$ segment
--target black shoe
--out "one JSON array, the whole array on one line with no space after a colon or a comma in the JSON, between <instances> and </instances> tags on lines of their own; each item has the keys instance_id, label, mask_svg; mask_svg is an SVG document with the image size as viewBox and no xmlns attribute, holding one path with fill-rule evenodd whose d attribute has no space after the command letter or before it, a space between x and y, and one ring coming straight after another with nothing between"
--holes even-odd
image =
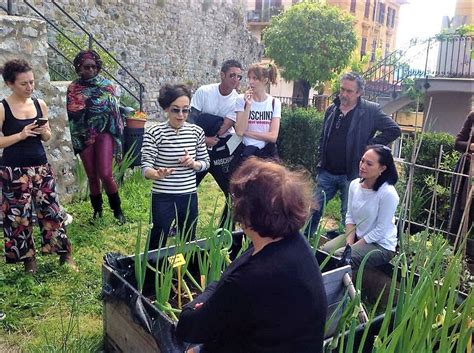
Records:
<instances>
[{"instance_id":1,"label":"black shoe","mask_svg":"<svg viewBox=\"0 0 474 353\"><path fill-rule=\"evenodd\" d=\"M90 195L90 198L91 204L93 208L93 220L95 220L98 218L102 218L103 212L103 204L102 195L100 194L96 195Z\"/></svg>"},{"instance_id":2,"label":"black shoe","mask_svg":"<svg viewBox=\"0 0 474 353\"><path fill-rule=\"evenodd\" d=\"M120 197L118 192L117 192L113 194L107 194L109 201L110 206L114 213L114 216L119 222L122 225L126 223L126 220L121 208L121 202Z\"/></svg>"}]
</instances>

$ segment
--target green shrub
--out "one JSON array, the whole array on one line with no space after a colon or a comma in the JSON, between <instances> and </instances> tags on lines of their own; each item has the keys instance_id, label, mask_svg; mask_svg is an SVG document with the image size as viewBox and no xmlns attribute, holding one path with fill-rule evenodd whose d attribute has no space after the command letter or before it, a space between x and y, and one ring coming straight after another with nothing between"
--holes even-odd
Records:
<instances>
[{"instance_id":1,"label":"green shrub","mask_svg":"<svg viewBox=\"0 0 474 353\"><path fill-rule=\"evenodd\" d=\"M415 213L412 207L412 213L415 217L413 221L425 224L429 215L431 202L434 190L436 190L436 226L446 229L448 225L449 215L449 206L451 179L451 175L440 172L436 181L436 173L433 171L419 168L415 168L413 183L412 198L412 203L417 204ZM431 167L437 167L438 163L440 148L443 145L443 152L441 162L441 169L451 171L459 157L459 153L454 150L454 137L445 132L428 132L423 134L421 147L415 164ZM402 148L402 156L406 161L410 161L413 148L413 140L409 140ZM407 177L409 172L409 166L405 166L405 172Z\"/></svg>"},{"instance_id":2,"label":"green shrub","mask_svg":"<svg viewBox=\"0 0 474 353\"><path fill-rule=\"evenodd\" d=\"M278 141L278 148L280 156L288 166L301 166L310 171L312 175L316 176L316 167L318 162L318 158L317 154L319 145L319 140L323 122L323 113L317 111L313 108L298 108L294 109L283 109L282 114L281 123Z\"/></svg>"}]
</instances>

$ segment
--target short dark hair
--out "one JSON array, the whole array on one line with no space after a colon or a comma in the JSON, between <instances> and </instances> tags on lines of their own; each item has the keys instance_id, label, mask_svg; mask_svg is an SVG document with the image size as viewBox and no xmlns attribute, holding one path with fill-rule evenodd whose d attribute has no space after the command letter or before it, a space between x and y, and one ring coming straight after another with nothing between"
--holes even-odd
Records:
<instances>
[{"instance_id":1,"label":"short dark hair","mask_svg":"<svg viewBox=\"0 0 474 353\"><path fill-rule=\"evenodd\" d=\"M32 71L32 68L28 62L22 59L14 59L6 62L0 69L0 73L2 74L3 78L6 83L14 83L18 74Z\"/></svg>"},{"instance_id":2,"label":"short dark hair","mask_svg":"<svg viewBox=\"0 0 474 353\"><path fill-rule=\"evenodd\" d=\"M181 84L166 84L160 88L158 102L162 109L166 109L171 106L172 102L173 102L177 99L182 96L186 96L191 100L191 92L188 86Z\"/></svg>"},{"instance_id":3,"label":"short dark hair","mask_svg":"<svg viewBox=\"0 0 474 353\"><path fill-rule=\"evenodd\" d=\"M395 185L398 180L398 173L394 161L390 148L384 145L380 144L376 144L374 145L370 145L365 148L364 153L372 149L378 155L380 164L387 167L377 179L372 190L376 191L386 182L391 185Z\"/></svg>"},{"instance_id":4,"label":"short dark hair","mask_svg":"<svg viewBox=\"0 0 474 353\"><path fill-rule=\"evenodd\" d=\"M342 76L340 81L345 80L354 81L357 83L358 91L359 92L363 92L365 88L365 81L361 75L357 73L353 72L348 72L350 73L346 73Z\"/></svg>"},{"instance_id":5,"label":"short dark hair","mask_svg":"<svg viewBox=\"0 0 474 353\"><path fill-rule=\"evenodd\" d=\"M228 70L233 67L240 68L241 70L243 69L241 64L239 61L232 59L224 61L221 67L221 72L226 73L227 73Z\"/></svg>"},{"instance_id":6,"label":"short dark hair","mask_svg":"<svg viewBox=\"0 0 474 353\"><path fill-rule=\"evenodd\" d=\"M309 174L301 171L291 171L276 162L260 159L256 157L250 157L235 171L231 179L230 186L233 204L233 214L236 221L252 229L262 237L274 238L291 236L297 232L303 227L309 214L312 196L312 189L311 178Z\"/></svg>"},{"instance_id":7,"label":"short dark hair","mask_svg":"<svg viewBox=\"0 0 474 353\"><path fill-rule=\"evenodd\" d=\"M97 70L98 74L101 71L103 63L98 53L94 50L91 49L89 50L80 51L76 56L73 61L73 63L76 73L79 73L80 68L83 63L86 59L89 59L94 60L97 66Z\"/></svg>"}]
</instances>

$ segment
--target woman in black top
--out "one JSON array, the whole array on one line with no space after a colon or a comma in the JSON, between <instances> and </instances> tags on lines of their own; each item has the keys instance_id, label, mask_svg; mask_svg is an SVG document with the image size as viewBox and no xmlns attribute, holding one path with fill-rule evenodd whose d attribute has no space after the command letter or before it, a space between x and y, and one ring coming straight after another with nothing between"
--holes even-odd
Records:
<instances>
[{"instance_id":1,"label":"woman in black top","mask_svg":"<svg viewBox=\"0 0 474 353\"><path fill-rule=\"evenodd\" d=\"M231 181L231 190L235 218L241 225L245 233L252 241L252 246L227 269L219 282L211 284L202 295L185 307L180 316L176 332L183 341L193 343L204 343L201 352L229 352L316 353L322 351L327 304L321 273L313 252L299 231L304 224L310 208L311 196L310 183L298 173L291 172L281 165L251 157L234 174Z\"/></svg>"},{"instance_id":2,"label":"woman in black top","mask_svg":"<svg viewBox=\"0 0 474 353\"><path fill-rule=\"evenodd\" d=\"M37 215L42 237L41 250L42 254L55 253L60 254L60 263L69 265L73 270L78 270L71 256L71 245L63 226L67 214L59 206L55 180L51 167L48 163L42 142L51 139L51 131L49 126L47 108L43 100L31 98L34 88L34 77L31 66L25 60L10 60L0 70L6 84L12 91L11 95L1 101L0 108L0 127L3 133L0 137L0 148L4 148L0 171L0 182L2 189L3 202L2 206L5 241L5 254L7 263L24 262L26 272L36 273L36 266L34 242L32 235L32 213L33 203Z\"/></svg>"}]
</instances>

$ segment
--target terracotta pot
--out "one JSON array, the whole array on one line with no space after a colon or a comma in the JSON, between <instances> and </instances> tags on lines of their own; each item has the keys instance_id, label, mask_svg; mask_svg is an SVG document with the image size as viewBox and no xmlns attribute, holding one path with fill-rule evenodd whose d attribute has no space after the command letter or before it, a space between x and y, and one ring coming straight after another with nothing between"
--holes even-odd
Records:
<instances>
[{"instance_id":1,"label":"terracotta pot","mask_svg":"<svg viewBox=\"0 0 474 353\"><path fill-rule=\"evenodd\" d=\"M146 120L130 118L127 118L126 121L126 126L129 128L144 128L146 121Z\"/></svg>"}]
</instances>

